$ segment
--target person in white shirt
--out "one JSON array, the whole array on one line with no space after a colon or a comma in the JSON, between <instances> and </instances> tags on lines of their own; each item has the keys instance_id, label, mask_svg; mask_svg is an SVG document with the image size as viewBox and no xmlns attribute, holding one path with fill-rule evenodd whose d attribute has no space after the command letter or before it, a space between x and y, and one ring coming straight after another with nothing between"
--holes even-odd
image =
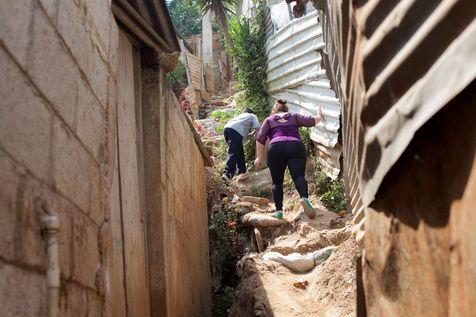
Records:
<instances>
[{"instance_id":1,"label":"person in white shirt","mask_svg":"<svg viewBox=\"0 0 476 317\"><path fill-rule=\"evenodd\" d=\"M228 146L228 159L222 177L225 179L230 180L237 174L241 174L246 172L246 166L243 145L243 139L247 136L256 132L260 127L258 118L250 108L245 108L242 113L232 119L225 125L224 136Z\"/></svg>"}]
</instances>

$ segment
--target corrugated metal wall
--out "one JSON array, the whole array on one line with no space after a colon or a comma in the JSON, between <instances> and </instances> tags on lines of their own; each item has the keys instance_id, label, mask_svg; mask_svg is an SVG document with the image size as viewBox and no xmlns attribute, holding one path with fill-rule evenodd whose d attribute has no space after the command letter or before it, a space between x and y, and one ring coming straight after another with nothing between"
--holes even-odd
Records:
<instances>
[{"instance_id":1,"label":"corrugated metal wall","mask_svg":"<svg viewBox=\"0 0 476 317\"><path fill-rule=\"evenodd\" d=\"M340 125L339 121L341 109L339 102L330 86L325 70L320 67L321 55L316 51L324 47L322 31L317 18L317 10L303 17L292 21L268 38L267 45L268 63L267 78L268 91L273 99L283 98L287 100L292 111L307 114L317 114L317 108L321 105L326 120L321 122L311 130L311 137L318 145L319 155L325 168L326 173L334 179L339 173L340 146L338 142L339 129Z\"/></svg>"},{"instance_id":2,"label":"corrugated metal wall","mask_svg":"<svg viewBox=\"0 0 476 317\"><path fill-rule=\"evenodd\" d=\"M342 103L342 140L346 189L351 198L358 239L363 238L364 222L365 230L363 269L366 308L368 316L472 316L476 308L476 275L467 268L474 267L474 204L471 212L469 207L474 200L474 149L474 128L468 122L468 116L474 116L474 81L476 77L476 3L472 0L417 1L413 0L389 1L312 0L319 10L325 45L323 60L328 75Z\"/></svg>"},{"instance_id":3,"label":"corrugated metal wall","mask_svg":"<svg viewBox=\"0 0 476 317\"><path fill-rule=\"evenodd\" d=\"M371 203L384 177L409 144L416 130L475 78L476 70L476 60L473 56L476 36L475 10L473 1L435 1L431 2L405 1L372 1L354 5L347 1L313 0L314 4L320 9L320 19L323 26L327 54L324 59L329 77L336 83L335 88L344 105L342 119L344 169L346 176L348 192L356 214L356 222L363 226L363 206Z\"/></svg>"}]
</instances>

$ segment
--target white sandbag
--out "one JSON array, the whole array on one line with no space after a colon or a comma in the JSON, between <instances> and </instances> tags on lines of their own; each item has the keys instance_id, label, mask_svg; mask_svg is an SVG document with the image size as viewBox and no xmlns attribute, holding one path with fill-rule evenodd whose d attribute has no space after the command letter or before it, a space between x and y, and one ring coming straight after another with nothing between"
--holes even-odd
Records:
<instances>
[{"instance_id":1,"label":"white sandbag","mask_svg":"<svg viewBox=\"0 0 476 317\"><path fill-rule=\"evenodd\" d=\"M312 270L315 266L319 265L326 260L337 247L335 246L331 246L312 252L308 253L304 255L299 253L293 253L285 256L277 252L266 252L262 257L263 260L267 260L274 261L281 263L289 269L295 272L303 273Z\"/></svg>"}]
</instances>

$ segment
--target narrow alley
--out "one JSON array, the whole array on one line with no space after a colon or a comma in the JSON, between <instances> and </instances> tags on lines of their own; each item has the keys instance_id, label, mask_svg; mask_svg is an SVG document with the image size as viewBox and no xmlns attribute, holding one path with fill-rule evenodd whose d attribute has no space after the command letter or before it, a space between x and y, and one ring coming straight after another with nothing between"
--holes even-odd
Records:
<instances>
[{"instance_id":1,"label":"narrow alley","mask_svg":"<svg viewBox=\"0 0 476 317\"><path fill-rule=\"evenodd\" d=\"M253 317L473 316L476 309L476 170L476 58L476 2L469 0L414 1L286 0L4 0L0 2L0 300L0 316Z\"/></svg>"}]
</instances>

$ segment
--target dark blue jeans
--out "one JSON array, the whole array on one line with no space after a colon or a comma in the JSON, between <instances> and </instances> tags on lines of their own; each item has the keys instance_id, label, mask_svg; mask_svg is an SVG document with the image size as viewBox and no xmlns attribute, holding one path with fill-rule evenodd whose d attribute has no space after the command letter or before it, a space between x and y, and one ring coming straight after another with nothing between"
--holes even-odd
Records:
<instances>
[{"instance_id":1,"label":"dark blue jeans","mask_svg":"<svg viewBox=\"0 0 476 317\"><path fill-rule=\"evenodd\" d=\"M244 152L243 145L243 137L238 132L233 129L229 128L225 128L224 132L224 136L226 141L228 145L228 158L224 172L230 179L235 175L237 167L238 169L238 174L246 173L246 168Z\"/></svg>"}]
</instances>

